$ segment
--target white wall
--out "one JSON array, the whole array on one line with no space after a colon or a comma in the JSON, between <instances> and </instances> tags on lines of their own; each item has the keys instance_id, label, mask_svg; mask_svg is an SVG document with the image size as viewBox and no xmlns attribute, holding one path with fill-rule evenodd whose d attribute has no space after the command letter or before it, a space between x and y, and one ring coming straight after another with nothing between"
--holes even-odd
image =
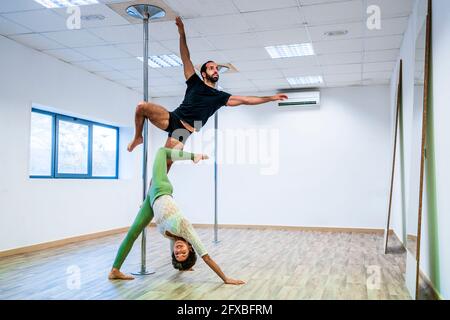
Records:
<instances>
[{"instance_id":1,"label":"white wall","mask_svg":"<svg viewBox=\"0 0 450 320\"><path fill-rule=\"evenodd\" d=\"M448 88L450 69L450 63L447 56L450 51L450 3L446 0L433 0L433 32L432 51L433 69L432 74L433 88L432 116L428 124L434 133L430 141L434 146L434 157L427 159L425 182L431 177L435 177L435 181L431 180L432 184L426 184L423 209L421 253L421 269L431 280L444 299L450 299L450 275L445 271L450 270L450 252L447 246L450 241L450 201L448 197L450 190L450 171L448 167L450 160L449 126L450 112L447 107L450 96ZM414 83L415 53L416 38L424 18L419 13L423 11L425 0L418 0L408 26L401 49L400 57L403 61L403 98L404 120L405 126L402 133L405 141L404 162L399 161L396 170L396 186L394 191L393 225L397 234L404 239L407 214L408 210L416 210L409 198L409 179L411 167L409 156L412 152L411 148L414 98ZM394 73L391 88L391 103L395 106L394 100L398 67ZM434 167L435 173L429 170ZM404 180L404 187L400 186Z\"/></svg>"},{"instance_id":2,"label":"white wall","mask_svg":"<svg viewBox=\"0 0 450 320\"><path fill-rule=\"evenodd\" d=\"M219 144L219 157L222 162L219 168L219 222L225 224L304 226L373 228L384 228L388 196L391 144L389 90L387 86L322 89L322 106L318 109L307 109L297 108L281 109L274 103L252 107L222 108L219 113L219 126L223 138ZM212 161L198 168L193 165L176 165L170 175L178 201L188 217L195 223L213 223L214 211L214 177ZM215 121L212 117L207 124L186 149L212 154L210 131ZM238 129L255 131L256 143L244 145L242 150L230 144L229 132L236 133ZM178 105L182 97L167 99L157 99L159 103L172 109ZM165 134L153 129L153 146L163 145ZM237 149L240 156L245 153L246 164L228 163L226 157L235 158ZM251 152L267 154L268 150L273 153L265 157L257 156L255 164L249 164ZM201 143L201 133L205 134L203 147ZM276 134L269 136L270 130L275 130Z\"/></svg>"},{"instance_id":3,"label":"white wall","mask_svg":"<svg viewBox=\"0 0 450 320\"><path fill-rule=\"evenodd\" d=\"M140 100L139 94L106 80L0 36L0 196L0 251L85 234L129 226L139 206L141 192L139 154L140 150L131 155L124 151L128 140L133 132L133 117L136 103ZM58 109L61 113L80 116L84 118L128 128L121 129L120 180L99 180L29 179L29 143L31 106L33 102Z\"/></svg>"}]
</instances>

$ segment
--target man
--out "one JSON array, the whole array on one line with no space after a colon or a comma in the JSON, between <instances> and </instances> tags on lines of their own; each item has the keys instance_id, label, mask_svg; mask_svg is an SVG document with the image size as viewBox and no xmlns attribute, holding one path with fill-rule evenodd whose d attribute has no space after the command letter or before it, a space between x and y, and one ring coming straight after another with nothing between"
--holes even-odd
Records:
<instances>
[{"instance_id":1,"label":"man","mask_svg":"<svg viewBox=\"0 0 450 320\"><path fill-rule=\"evenodd\" d=\"M215 87L219 77L218 65L213 61L209 61L202 65L200 72L203 80L198 77L190 59L190 55L186 41L184 25L180 17L176 17L176 23L180 37L180 53L184 68L184 73L186 80L187 88L183 102L177 109L172 112L168 112L163 106L150 102L142 102L137 105L135 116L135 137L128 145L127 149L130 153L135 147L143 142L142 133L145 117L155 126L167 132L169 136L164 147L170 148L183 149L184 144L191 133L200 129L215 112L221 107L225 105L231 107L242 105L257 105L272 101L285 100L287 96L282 94L266 97L242 96L235 96L225 92L217 90ZM170 163L167 169L170 170Z\"/></svg>"}]
</instances>

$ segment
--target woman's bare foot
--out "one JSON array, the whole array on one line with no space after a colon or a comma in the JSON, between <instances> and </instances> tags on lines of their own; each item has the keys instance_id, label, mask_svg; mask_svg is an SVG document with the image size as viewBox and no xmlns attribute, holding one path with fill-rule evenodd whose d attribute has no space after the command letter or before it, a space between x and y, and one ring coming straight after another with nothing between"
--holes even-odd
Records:
<instances>
[{"instance_id":1,"label":"woman's bare foot","mask_svg":"<svg viewBox=\"0 0 450 320\"><path fill-rule=\"evenodd\" d=\"M195 154L194 157L194 163L197 163L202 160L206 160L210 158L207 155L203 154Z\"/></svg>"},{"instance_id":2,"label":"woman's bare foot","mask_svg":"<svg viewBox=\"0 0 450 320\"><path fill-rule=\"evenodd\" d=\"M123 273L119 270L115 268L113 268L109 274L108 279L111 280L134 280L134 277L130 275L127 275Z\"/></svg>"},{"instance_id":3,"label":"woman's bare foot","mask_svg":"<svg viewBox=\"0 0 450 320\"><path fill-rule=\"evenodd\" d=\"M137 146L143 143L143 137L141 136L137 138L134 138L134 140L128 144L127 149L130 152L132 152L136 146Z\"/></svg>"}]
</instances>

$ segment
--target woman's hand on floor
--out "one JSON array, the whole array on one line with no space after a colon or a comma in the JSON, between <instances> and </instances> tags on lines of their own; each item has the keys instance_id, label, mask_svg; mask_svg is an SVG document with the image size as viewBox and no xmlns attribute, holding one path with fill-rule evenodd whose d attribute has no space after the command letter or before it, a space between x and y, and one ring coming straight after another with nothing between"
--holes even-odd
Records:
<instances>
[{"instance_id":1,"label":"woman's hand on floor","mask_svg":"<svg viewBox=\"0 0 450 320\"><path fill-rule=\"evenodd\" d=\"M241 280L231 279L233 278L228 278L223 282L226 284L236 285L240 285L245 284L245 282Z\"/></svg>"}]
</instances>

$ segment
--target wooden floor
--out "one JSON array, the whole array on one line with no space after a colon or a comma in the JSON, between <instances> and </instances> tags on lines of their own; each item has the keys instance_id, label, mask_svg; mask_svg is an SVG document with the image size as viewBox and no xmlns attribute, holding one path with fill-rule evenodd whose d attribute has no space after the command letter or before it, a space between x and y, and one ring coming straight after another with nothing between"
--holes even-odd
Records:
<instances>
[{"instance_id":1,"label":"wooden floor","mask_svg":"<svg viewBox=\"0 0 450 320\"><path fill-rule=\"evenodd\" d=\"M171 266L168 240L160 236L154 227L148 230L147 265L156 270L155 274L138 278L133 281L110 281L106 278L123 235L117 235L32 253L0 258L0 299L251 299L292 299L411 299L404 284L405 256L404 250L395 250L387 255L382 254L383 239L382 235L371 234L242 229L219 229L220 244L213 244L213 229L197 228L198 232L210 254L228 276L244 280L248 284L241 286L226 285L199 259L194 272L178 272ZM140 270L140 238L121 270L128 272ZM80 288L73 287L73 270L80 270Z\"/></svg>"}]
</instances>

